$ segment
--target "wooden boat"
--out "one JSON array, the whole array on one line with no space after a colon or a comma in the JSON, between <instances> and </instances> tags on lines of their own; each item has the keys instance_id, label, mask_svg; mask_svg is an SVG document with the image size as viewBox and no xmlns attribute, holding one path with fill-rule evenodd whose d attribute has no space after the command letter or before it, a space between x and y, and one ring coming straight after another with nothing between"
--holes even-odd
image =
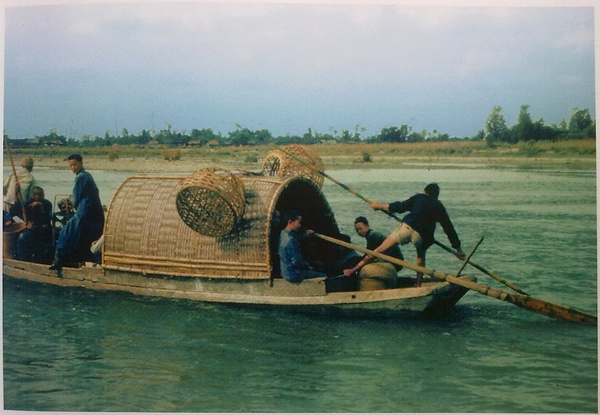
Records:
<instances>
[{"instance_id":1,"label":"wooden boat","mask_svg":"<svg viewBox=\"0 0 600 415\"><path fill-rule=\"evenodd\" d=\"M3 276L58 285L92 289L122 291L139 295L178 298L209 302L274 307L323 313L370 315L390 315L404 312L432 314L448 312L466 292L466 288L430 277L425 279L420 287L416 287L414 277L393 278L393 283L378 284L378 275L365 276L355 287L337 283L335 278L317 278L298 283L291 283L279 277L276 247L281 226L276 219L279 213L294 209L301 213L304 227L326 235L338 236L339 230L334 215L317 182L299 174L279 174L269 166L262 173L230 172L215 168L201 170L191 175L136 175L126 180L117 190L108 207L101 264L87 264L77 267L63 267L61 274L48 269L48 265L19 261L5 256L3 263ZM339 246L314 238L311 259L329 263L339 260ZM474 277L460 277L474 282Z\"/></svg>"}]
</instances>

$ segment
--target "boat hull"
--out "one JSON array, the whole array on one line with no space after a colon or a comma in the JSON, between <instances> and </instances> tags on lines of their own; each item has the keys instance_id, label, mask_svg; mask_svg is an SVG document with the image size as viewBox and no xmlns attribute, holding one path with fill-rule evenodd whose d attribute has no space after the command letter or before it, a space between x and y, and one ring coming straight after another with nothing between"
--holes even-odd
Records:
<instances>
[{"instance_id":1,"label":"boat hull","mask_svg":"<svg viewBox=\"0 0 600 415\"><path fill-rule=\"evenodd\" d=\"M288 309L296 311L330 314L369 316L389 316L402 313L412 313L432 315L448 312L466 292L465 288L442 281L426 280L421 287L412 287L364 291L327 292L326 284L324 279L307 280L299 284L293 284L281 279L270 280L266 279L236 279L226 278L153 275L145 273L106 269L100 266L73 268L64 268L60 274L49 269L47 265L26 262L5 258L3 262L3 275L7 277L68 287L81 287L92 290L129 292L135 295L186 299L205 302ZM461 278L475 280L474 276Z\"/></svg>"}]
</instances>

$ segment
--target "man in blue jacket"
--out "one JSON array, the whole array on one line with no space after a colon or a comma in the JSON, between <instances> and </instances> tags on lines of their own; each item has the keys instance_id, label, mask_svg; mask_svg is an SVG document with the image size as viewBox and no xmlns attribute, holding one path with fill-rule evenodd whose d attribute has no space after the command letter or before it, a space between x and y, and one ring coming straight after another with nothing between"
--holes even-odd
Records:
<instances>
[{"instance_id":1,"label":"man in blue jacket","mask_svg":"<svg viewBox=\"0 0 600 415\"><path fill-rule=\"evenodd\" d=\"M461 243L447 212L442 203L438 200L440 189L437 183L431 183L426 186L423 193L417 194L404 201L393 202L389 204L371 203L371 207L376 210L382 210L394 213L410 212L403 218L403 222L373 251L383 252L395 245L404 245L412 241L417 251L417 265L425 267L425 258L427 249L434 243L434 235L436 224L440 223L450 242L457 252L459 258L464 259L465 255L461 248ZM353 268L346 273L354 273L373 259L367 256ZM417 286L421 285L422 273L417 273Z\"/></svg>"},{"instance_id":2,"label":"man in blue jacket","mask_svg":"<svg viewBox=\"0 0 600 415\"><path fill-rule=\"evenodd\" d=\"M100 201L99 192L92 175L84 169L82 155L74 154L68 157L69 168L76 176L73 191L73 206L75 210L75 215L60 232L56 246L54 264L49 268L59 270L66 261L74 262L83 262L94 259L90 252L91 243L99 239L103 232L104 220L104 211Z\"/></svg>"},{"instance_id":3,"label":"man in blue jacket","mask_svg":"<svg viewBox=\"0 0 600 415\"><path fill-rule=\"evenodd\" d=\"M281 272L281 276L288 281L298 283L306 279L320 277L327 277L326 274L313 270L312 266L303 258L300 247L300 233L302 218L297 211L289 211L284 216L285 228L281 231L278 251L280 259ZM306 232L310 234L311 230Z\"/></svg>"}]
</instances>

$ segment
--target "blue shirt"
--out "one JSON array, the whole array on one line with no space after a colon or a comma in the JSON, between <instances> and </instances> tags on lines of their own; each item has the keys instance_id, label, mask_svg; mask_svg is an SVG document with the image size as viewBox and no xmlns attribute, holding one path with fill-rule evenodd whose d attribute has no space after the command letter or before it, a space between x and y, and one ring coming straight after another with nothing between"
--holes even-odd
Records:
<instances>
[{"instance_id":1,"label":"blue shirt","mask_svg":"<svg viewBox=\"0 0 600 415\"><path fill-rule=\"evenodd\" d=\"M58 240L56 245L56 249L67 249L71 250L82 249L89 251L89 247L91 242L97 239L102 235L104 223L104 213L99 196L99 191L91 174L83 169L76 175L73 191L73 205L76 210L75 215L67 223L65 227L61 229Z\"/></svg>"},{"instance_id":2,"label":"blue shirt","mask_svg":"<svg viewBox=\"0 0 600 415\"><path fill-rule=\"evenodd\" d=\"M83 222L104 223L104 214L99 195L99 191L92 176L83 168L76 176L73 191L73 205L76 210L76 214Z\"/></svg>"},{"instance_id":3,"label":"blue shirt","mask_svg":"<svg viewBox=\"0 0 600 415\"><path fill-rule=\"evenodd\" d=\"M292 282L299 282L304 280L304 271L309 270L310 266L309 263L304 260L300 248L300 236L297 232L293 232L283 229L280 234L280 239L278 253L279 253L281 269L281 276L285 279Z\"/></svg>"}]
</instances>

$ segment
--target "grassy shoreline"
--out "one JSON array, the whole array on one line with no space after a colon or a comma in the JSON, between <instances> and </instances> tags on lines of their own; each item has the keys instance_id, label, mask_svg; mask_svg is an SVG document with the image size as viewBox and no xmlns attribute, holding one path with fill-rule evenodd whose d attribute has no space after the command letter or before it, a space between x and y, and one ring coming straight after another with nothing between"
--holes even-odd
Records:
<instances>
[{"instance_id":1,"label":"grassy shoreline","mask_svg":"<svg viewBox=\"0 0 600 415\"><path fill-rule=\"evenodd\" d=\"M348 169L423 168L472 168L477 167L518 169L567 170L596 170L595 139L551 143L521 143L490 148L479 142L462 142L379 144L316 144L308 147L320 156L327 170ZM86 169L93 170L129 171L140 173L185 173L212 166L250 170L259 170L263 159L274 147L265 145L259 146L202 148L181 148L173 149L125 147L121 146L88 148L68 148L12 149L13 159L17 165L23 155L28 154L34 157L36 167L66 168L66 156L75 152L82 153ZM4 164L11 165L5 151Z\"/></svg>"}]
</instances>

